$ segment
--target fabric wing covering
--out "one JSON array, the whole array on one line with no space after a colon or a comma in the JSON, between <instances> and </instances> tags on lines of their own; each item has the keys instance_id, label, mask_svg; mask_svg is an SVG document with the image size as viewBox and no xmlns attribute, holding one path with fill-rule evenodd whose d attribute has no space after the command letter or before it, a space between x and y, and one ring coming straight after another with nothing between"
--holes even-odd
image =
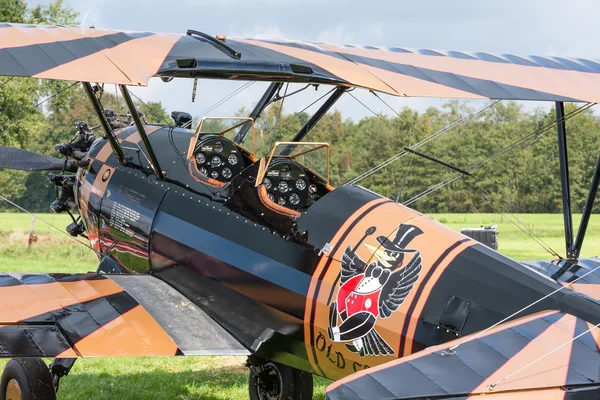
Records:
<instances>
[{"instance_id":1,"label":"fabric wing covering","mask_svg":"<svg viewBox=\"0 0 600 400\"><path fill-rule=\"evenodd\" d=\"M600 398L600 329L576 317L555 311L536 314L500 325L471 340L474 334L443 345L426 349L409 356L356 373L334 383L328 387L326 395L328 400L387 399L524 399L591 399ZM457 343L463 343L452 352L445 351Z\"/></svg>"},{"instance_id":2,"label":"fabric wing covering","mask_svg":"<svg viewBox=\"0 0 600 400\"><path fill-rule=\"evenodd\" d=\"M86 357L203 355L245 355L250 354L235 339L202 311L165 283L150 275L110 275L90 274L0 274L0 357L57 357L61 358Z\"/></svg>"},{"instance_id":3,"label":"fabric wing covering","mask_svg":"<svg viewBox=\"0 0 600 400\"><path fill-rule=\"evenodd\" d=\"M600 102L600 61L577 58L501 55L452 51L415 50L396 47L386 48L293 41L240 39L210 40L202 36L41 25L24 25L0 23L0 75L132 85L146 85L152 76L192 77L321 83L364 88L397 96L550 101Z\"/></svg>"}]
</instances>

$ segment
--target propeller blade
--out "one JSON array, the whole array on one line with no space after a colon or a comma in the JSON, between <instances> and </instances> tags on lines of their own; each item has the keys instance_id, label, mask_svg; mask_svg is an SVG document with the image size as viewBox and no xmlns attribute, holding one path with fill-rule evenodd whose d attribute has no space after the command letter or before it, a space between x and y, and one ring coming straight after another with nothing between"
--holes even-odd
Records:
<instances>
[{"instance_id":1,"label":"propeller blade","mask_svg":"<svg viewBox=\"0 0 600 400\"><path fill-rule=\"evenodd\" d=\"M64 159L47 156L21 149L4 146L0 146L0 169L7 169L31 171L45 171L62 170L64 165ZM70 170L69 162L66 169Z\"/></svg>"}]
</instances>

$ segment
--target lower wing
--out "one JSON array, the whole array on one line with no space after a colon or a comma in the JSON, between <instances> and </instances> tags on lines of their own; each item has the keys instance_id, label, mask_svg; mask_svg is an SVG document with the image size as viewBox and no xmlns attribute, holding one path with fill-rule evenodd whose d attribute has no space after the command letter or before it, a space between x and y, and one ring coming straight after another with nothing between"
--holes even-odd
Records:
<instances>
[{"instance_id":1,"label":"lower wing","mask_svg":"<svg viewBox=\"0 0 600 400\"><path fill-rule=\"evenodd\" d=\"M248 351L233 337L199 308L174 289L162 281L149 275L101 275L93 273L77 275L63 274L0 274L0 357L94 357L172 355L248 355Z\"/></svg>"},{"instance_id":2,"label":"lower wing","mask_svg":"<svg viewBox=\"0 0 600 400\"><path fill-rule=\"evenodd\" d=\"M326 395L329 400L346 399L477 399L566 399L570 400L600 398L600 329L572 315L551 311L537 314L502 324L478 336L474 334L443 345L426 349L410 356L356 373L334 383L328 387ZM451 352L447 350L459 343L463 343Z\"/></svg>"}]
</instances>

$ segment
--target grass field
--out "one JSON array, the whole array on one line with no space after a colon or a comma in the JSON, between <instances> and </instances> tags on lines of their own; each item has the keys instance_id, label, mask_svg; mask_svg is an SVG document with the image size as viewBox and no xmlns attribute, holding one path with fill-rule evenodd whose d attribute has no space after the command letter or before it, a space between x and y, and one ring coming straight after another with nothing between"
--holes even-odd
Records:
<instances>
[{"instance_id":1,"label":"grass field","mask_svg":"<svg viewBox=\"0 0 600 400\"><path fill-rule=\"evenodd\" d=\"M121 359L115 358L78 360L68 377L61 381L60 399L206 399L247 399L247 372L243 365L245 357L173 357L169 358L149 357ZM38 220L34 229L40 240L27 252L27 238L31 217L25 214L0 213L0 271L19 272L84 272L96 270L97 261L92 251L54 230ZM519 260L550 259L550 255L505 217L498 214L435 214L434 218L454 229L487 225L498 225L500 252ZM564 254L564 240L561 214L516 214L519 220L559 254ZM583 256L595 256L600 245L600 221L597 216L592 216L583 250ZM69 216L43 213L42 218L62 229L69 223ZM324 399L324 390L329 381L319 378L315 378L315 399ZM577 226L580 216L574 216L574 225Z\"/></svg>"}]
</instances>

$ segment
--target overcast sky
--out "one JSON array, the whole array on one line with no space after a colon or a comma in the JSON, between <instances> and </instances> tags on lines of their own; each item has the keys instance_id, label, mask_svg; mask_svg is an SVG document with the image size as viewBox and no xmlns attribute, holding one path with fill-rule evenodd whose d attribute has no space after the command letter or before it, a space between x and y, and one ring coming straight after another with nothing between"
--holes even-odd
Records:
<instances>
[{"instance_id":1,"label":"overcast sky","mask_svg":"<svg viewBox=\"0 0 600 400\"><path fill-rule=\"evenodd\" d=\"M184 33L189 28L212 34L222 33L232 37L276 38L320 41L343 44L374 45L532 55L574 56L600 59L599 32L600 10L597 1L589 0L482 0L440 1L424 0L417 1L389 0L348 1L332 0L170 0L63 0L82 15L88 12L95 14L96 27L118 29ZM244 82L199 81L196 103L191 103L192 80L173 81L168 85L153 77L148 88L139 88L134 91L145 100L161 101L168 111L181 110L199 115L217 101L242 85ZM251 107L256 102L266 87L265 83L256 83L228 102L209 114L227 116L244 106ZM356 119L372 114L346 94L336 105L345 117ZM428 106L443 104L444 100L394 98L384 96L396 110L406 106L422 110ZM323 87L319 92L302 94L285 102L287 112L301 109L326 91ZM389 109L366 91L357 96L378 112L390 113ZM30 5L48 3L43 1L29 1ZM474 102L474 106L486 104ZM89 16L86 25L92 20Z\"/></svg>"}]
</instances>

